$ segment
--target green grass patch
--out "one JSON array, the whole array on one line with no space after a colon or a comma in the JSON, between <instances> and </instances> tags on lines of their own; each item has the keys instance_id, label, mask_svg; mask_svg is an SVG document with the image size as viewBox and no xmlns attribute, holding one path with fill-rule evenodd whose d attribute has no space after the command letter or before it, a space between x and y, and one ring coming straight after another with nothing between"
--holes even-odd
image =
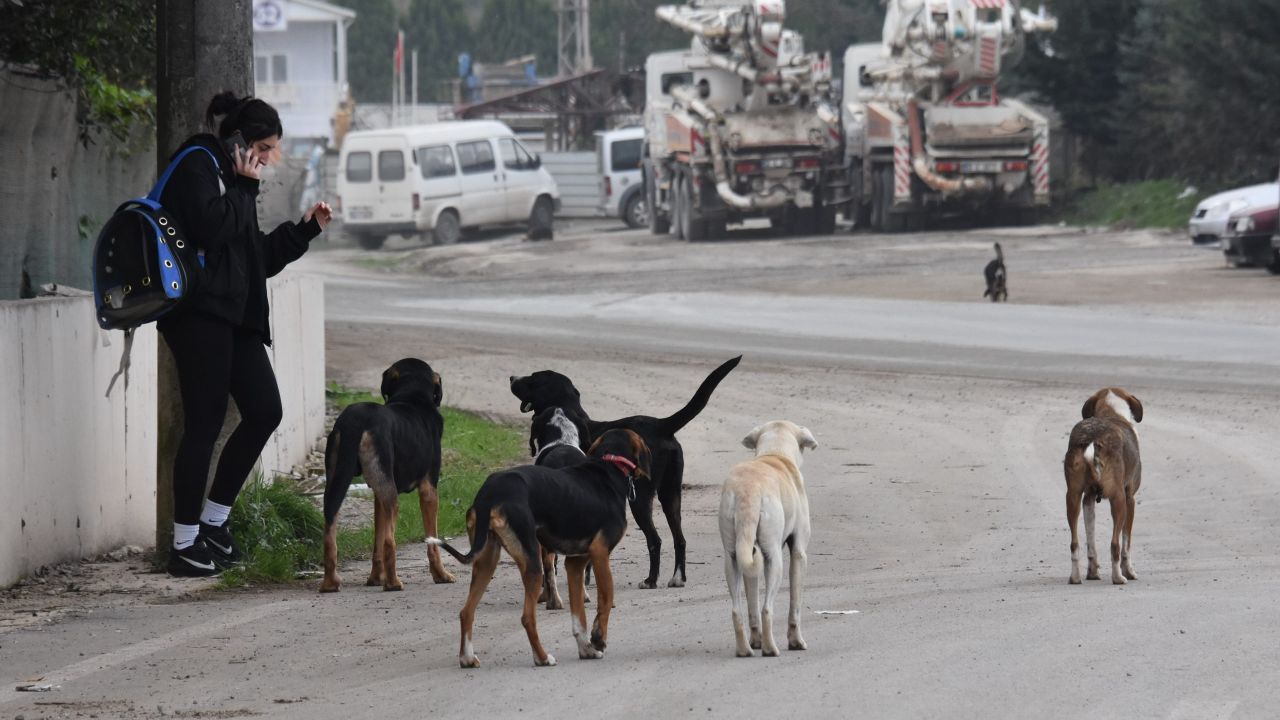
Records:
<instances>
[{"instance_id":1,"label":"green grass patch","mask_svg":"<svg viewBox=\"0 0 1280 720\"><path fill-rule=\"evenodd\" d=\"M270 483L251 481L241 493L231 515L231 531L245 554L245 563L221 574L222 587L237 587L252 583L275 583L292 581L302 571L320 568L322 560L323 515L315 500L299 493L295 482L284 477ZM446 407L440 409L446 423L442 440L441 507L437 526L441 535L459 535L465 530L465 513L481 483L495 470L523 462L527 453L526 439L521 428L496 423L468 412ZM400 496L397 544L419 541L424 538L420 507L415 493ZM344 560L370 557L374 529L370 526L339 531L339 557ZM330 383L326 390L328 401L339 410L358 402L382 403L379 395Z\"/></svg>"},{"instance_id":2,"label":"green grass patch","mask_svg":"<svg viewBox=\"0 0 1280 720\"><path fill-rule=\"evenodd\" d=\"M1104 184L1076 198L1064 214L1065 222L1074 225L1112 226L1123 228L1149 228L1172 229L1185 227L1196 206L1208 194L1199 192L1180 198L1186 188L1186 183L1174 180L1155 180L1121 184Z\"/></svg>"}]
</instances>

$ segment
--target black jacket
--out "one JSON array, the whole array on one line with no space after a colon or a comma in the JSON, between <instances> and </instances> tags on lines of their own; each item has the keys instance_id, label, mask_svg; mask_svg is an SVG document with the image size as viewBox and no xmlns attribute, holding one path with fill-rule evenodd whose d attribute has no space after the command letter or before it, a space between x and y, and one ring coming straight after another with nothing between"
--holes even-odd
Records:
<instances>
[{"instance_id":1,"label":"black jacket","mask_svg":"<svg viewBox=\"0 0 1280 720\"><path fill-rule=\"evenodd\" d=\"M271 345L266 279L280 273L287 264L302 256L321 229L314 216L308 223L284 222L268 235L259 230L256 203L259 181L235 173L233 161L213 134L200 134L189 139L179 150L195 145L210 149L218 159L218 169L204 152L190 153L176 168L160 198L161 205L173 214L182 230L206 256L198 292L180 313L164 317L157 326L162 331L180 321L187 312L201 312L224 320L236 326L260 335L265 344Z\"/></svg>"}]
</instances>

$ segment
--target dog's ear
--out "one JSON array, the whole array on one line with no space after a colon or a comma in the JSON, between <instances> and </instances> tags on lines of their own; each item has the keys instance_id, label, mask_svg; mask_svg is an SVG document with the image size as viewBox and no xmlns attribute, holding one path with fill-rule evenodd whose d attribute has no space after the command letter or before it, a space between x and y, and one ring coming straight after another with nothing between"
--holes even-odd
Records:
<instances>
[{"instance_id":1,"label":"dog's ear","mask_svg":"<svg viewBox=\"0 0 1280 720\"><path fill-rule=\"evenodd\" d=\"M764 428L763 424L756 427L742 439L742 445L746 448L752 450L756 449L759 437Z\"/></svg>"},{"instance_id":2,"label":"dog's ear","mask_svg":"<svg viewBox=\"0 0 1280 720\"><path fill-rule=\"evenodd\" d=\"M384 401L388 399L394 392L394 387L396 383L400 378L400 373L398 368L394 365L386 369L382 375L382 380L380 388Z\"/></svg>"},{"instance_id":3,"label":"dog's ear","mask_svg":"<svg viewBox=\"0 0 1280 720\"><path fill-rule=\"evenodd\" d=\"M437 373L433 373L434 402L437 407L441 405L443 397L442 377Z\"/></svg>"},{"instance_id":4,"label":"dog's ear","mask_svg":"<svg viewBox=\"0 0 1280 720\"><path fill-rule=\"evenodd\" d=\"M1094 395L1089 397L1082 406L1081 414L1083 419L1089 419L1095 416L1096 404L1099 399L1099 394Z\"/></svg>"},{"instance_id":5,"label":"dog's ear","mask_svg":"<svg viewBox=\"0 0 1280 720\"><path fill-rule=\"evenodd\" d=\"M636 432L631 431L627 431L636 460L637 468L637 475L646 478L651 478L651 453L648 447Z\"/></svg>"},{"instance_id":6,"label":"dog's ear","mask_svg":"<svg viewBox=\"0 0 1280 720\"><path fill-rule=\"evenodd\" d=\"M800 427L797 439L802 450L813 450L819 447L818 442L811 432L807 427Z\"/></svg>"},{"instance_id":7,"label":"dog's ear","mask_svg":"<svg viewBox=\"0 0 1280 720\"><path fill-rule=\"evenodd\" d=\"M1139 399L1132 395L1126 392L1122 392L1122 396L1126 401L1129 406L1135 422L1141 422L1143 417L1143 406Z\"/></svg>"}]
</instances>

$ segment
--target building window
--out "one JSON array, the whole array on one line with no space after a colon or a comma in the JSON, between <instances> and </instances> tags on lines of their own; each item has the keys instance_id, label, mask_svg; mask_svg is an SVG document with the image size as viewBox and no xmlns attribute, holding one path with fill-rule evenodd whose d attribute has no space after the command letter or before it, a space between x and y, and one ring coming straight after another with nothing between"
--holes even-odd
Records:
<instances>
[{"instance_id":1,"label":"building window","mask_svg":"<svg viewBox=\"0 0 1280 720\"><path fill-rule=\"evenodd\" d=\"M255 55L254 60L255 83L263 85L270 84L284 84L288 82L288 57L282 53L272 55Z\"/></svg>"}]
</instances>

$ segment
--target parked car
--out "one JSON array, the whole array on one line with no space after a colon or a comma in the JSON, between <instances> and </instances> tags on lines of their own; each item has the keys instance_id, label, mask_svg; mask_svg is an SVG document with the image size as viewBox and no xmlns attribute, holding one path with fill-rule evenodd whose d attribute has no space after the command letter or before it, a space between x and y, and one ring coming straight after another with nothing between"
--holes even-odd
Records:
<instances>
[{"instance_id":1,"label":"parked car","mask_svg":"<svg viewBox=\"0 0 1280 720\"><path fill-rule=\"evenodd\" d=\"M458 242L464 228L507 223L527 223L531 237L550 237L560 198L559 190L538 156L523 147L506 124L494 121L460 121L347 133L339 156L338 207L345 228L366 250L380 248L388 235L417 236L440 245Z\"/></svg>"},{"instance_id":2,"label":"parked car","mask_svg":"<svg viewBox=\"0 0 1280 720\"><path fill-rule=\"evenodd\" d=\"M631 127L596 133L596 149L598 165L600 200L599 209L604 216L621 218L631 229L648 226L648 211L642 178L641 156L644 134L643 128Z\"/></svg>"},{"instance_id":3,"label":"parked car","mask_svg":"<svg viewBox=\"0 0 1280 720\"><path fill-rule=\"evenodd\" d=\"M1277 221L1280 217L1280 197L1273 193L1268 206L1246 208L1231 216L1227 223L1226 231L1221 240L1222 249L1227 260L1237 266L1269 266L1273 264L1272 237L1277 229Z\"/></svg>"},{"instance_id":4,"label":"parked car","mask_svg":"<svg viewBox=\"0 0 1280 720\"><path fill-rule=\"evenodd\" d=\"M1199 203L1189 221L1189 235L1195 244L1214 245L1219 243L1227 230L1227 223L1231 218L1247 208L1258 206L1276 200L1280 193L1280 184L1273 182L1240 188L1213 195Z\"/></svg>"}]
</instances>

